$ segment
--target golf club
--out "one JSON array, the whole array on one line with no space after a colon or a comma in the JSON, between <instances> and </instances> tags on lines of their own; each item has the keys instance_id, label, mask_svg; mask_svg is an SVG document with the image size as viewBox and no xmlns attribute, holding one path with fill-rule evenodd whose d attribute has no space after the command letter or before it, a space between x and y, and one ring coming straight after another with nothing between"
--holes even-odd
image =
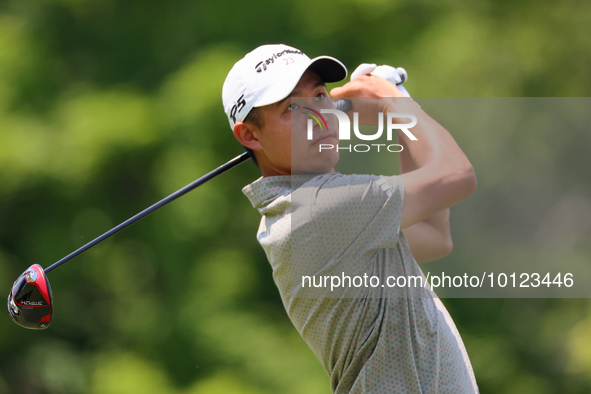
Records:
<instances>
[{"instance_id":1,"label":"golf club","mask_svg":"<svg viewBox=\"0 0 591 394\"><path fill-rule=\"evenodd\" d=\"M8 296L7 305L9 314L13 321L22 327L35 330L46 329L51 322L53 307L53 299L51 289L46 274L99 243L144 217L189 192L208 181L251 158L249 153L245 152L226 163L149 207L96 238L43 270L40 265L34 264L21 274L14 283Z\"/></svg>"},{"instance_id":2,"label":"golf club","mask_svg":"<svg viewBox=\"0 0 591 394\"><path fill-rule=\"evenodd\" d=\"M33 264L19 276L13 285L7 299L7 306L9 314L13 321L22 327L35 330L46 329L51 323L53 308L53 295L46 274L99 243L151 213L191 191L208 181L246 161L251 158L249 153L245 152L205 175L182 188L130 218L44 269L39 264ZM346 111L352 107L351 101L342 99L335 103L337 110ZM396 69L402 79L402 84L407 78L406 71L401 68Z\"/></svg>"}]
</instances>

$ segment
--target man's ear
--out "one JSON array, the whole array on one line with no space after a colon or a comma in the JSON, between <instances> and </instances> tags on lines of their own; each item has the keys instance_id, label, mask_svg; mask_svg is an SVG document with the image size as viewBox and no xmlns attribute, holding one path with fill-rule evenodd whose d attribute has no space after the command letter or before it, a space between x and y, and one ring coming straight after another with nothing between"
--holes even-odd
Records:
<instances>
[{"instance_id":1,"label":"man's ear","mask_svg":"<svg viewBox=\"0 0 591 394\"><path fill-rule=\"evenodd\" d=\"M263 148L260 142L257 137L258 133L258 129L253 125L249 122L237 122L234 126L233 132L236 139L244 146L252 150L259 150Z\"/></svg>"}]
</instances>

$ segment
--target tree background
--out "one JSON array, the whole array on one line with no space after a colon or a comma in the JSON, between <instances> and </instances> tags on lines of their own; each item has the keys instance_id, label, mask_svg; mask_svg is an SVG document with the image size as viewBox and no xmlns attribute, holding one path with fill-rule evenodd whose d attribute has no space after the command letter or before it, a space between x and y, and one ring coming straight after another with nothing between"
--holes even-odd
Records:
<instances>
[{"instance_id":1,"label":"tree background","mask_svg":"<svg viewBox=\"0 0 591 394\"><path fill-rule=\"evenodd\" d=\"M0 0L0 288L8 292L15 278L34 262L45 267L149 205L242 152L231 132L221 105L221 86L228 71L243 54L264 43L287 43L312 56L329 54L343 61L351 71L361 62L404 66L411 75L406 86L414 97L586 97L591 90L591 3L583 1L421 1L355 0L249 2L227 1ZM49 274L55 298L54 321L48 330L38 332L21 329L6 316L0 320L0 393L151 393L196 394L330 393L328 376L289 321L272 280L270 267L255 237L260 218L240 189L261 175L253 163L246 163L214 180ZM480 190L452 210L455 251L447 258L468 261L549 259L558 266L569 258L588 264L591 257L590 136L558 127L555 133L521 133L500 128L497 136L461 129L454 135L475 165ZM586 299L449 299L443 299L463 336L482 393L588 393L591 389L591 303Z\"/></svg>"}]
</instances>

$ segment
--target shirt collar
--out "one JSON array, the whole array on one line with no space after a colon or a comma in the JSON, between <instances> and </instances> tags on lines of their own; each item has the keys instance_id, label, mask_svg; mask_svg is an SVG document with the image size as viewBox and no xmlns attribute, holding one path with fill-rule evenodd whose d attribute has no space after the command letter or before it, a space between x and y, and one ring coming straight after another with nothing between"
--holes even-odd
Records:
<instances>
[{"instance_id":1,"label":"shirt collar","mask_svg":"<svg viewBox=\"0 0 591 394\"><path fill-rule=\"evenodd\" d=\"M250 201L254 208L261 208L282 195L288 195L303 184L319 175L317 174L311 174L309 175L294 175L278 176L260 177L252 183L243 187L242 191Z\"/></svg>"},{"instance_id":2,"label":"shirt collar","mask_svg":"<svg viewBox=\"0 0 591 394\"><path fill-rule=\"evenodd\" d=\"M242 191L250 201L254 208L259 208L263 203L265 201L283 194L290 193L291 191L291 176L272 176L268 177L260 177L252 183L243 187Z\"/></svg>"}]
</instances>

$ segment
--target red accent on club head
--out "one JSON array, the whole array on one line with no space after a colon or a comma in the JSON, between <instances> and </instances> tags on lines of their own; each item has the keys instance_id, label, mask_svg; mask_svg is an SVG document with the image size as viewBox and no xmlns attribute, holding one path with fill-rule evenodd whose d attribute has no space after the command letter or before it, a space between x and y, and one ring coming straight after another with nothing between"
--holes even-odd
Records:
<instances>
[{"instance_id":1,"label":"red accent on club head","mask_svg":"<svg viewBox=\"0 0 591 394\"><path fill-rule=\"evenodd\" d=\"M43 268L39 264L35 264L28 268L35 271L37 275L37 278L34 283L38 288L41 294L48 305L51 305L45 275Z\"/></svg>"}]
</instances>

